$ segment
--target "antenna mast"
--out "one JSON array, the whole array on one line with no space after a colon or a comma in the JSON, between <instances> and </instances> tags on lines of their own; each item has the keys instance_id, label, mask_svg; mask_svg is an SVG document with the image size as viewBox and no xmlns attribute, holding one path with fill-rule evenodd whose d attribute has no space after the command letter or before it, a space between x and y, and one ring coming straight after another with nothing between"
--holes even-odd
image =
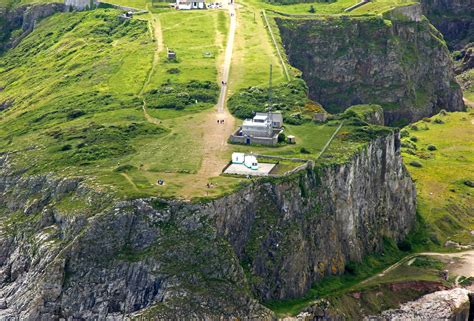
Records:
<instances>
[{"instance_id":1,"label":"antenna mast","mask_svg":"<svg viewBox=\"0 0 474 321\"><path fill-rule=\"evenodd\" d=\"M270 112L272 109L272 64L270 64L270 69L269 86L269 93L268 91L269 99L269 108Z\"/></svg>"}]
</instances>

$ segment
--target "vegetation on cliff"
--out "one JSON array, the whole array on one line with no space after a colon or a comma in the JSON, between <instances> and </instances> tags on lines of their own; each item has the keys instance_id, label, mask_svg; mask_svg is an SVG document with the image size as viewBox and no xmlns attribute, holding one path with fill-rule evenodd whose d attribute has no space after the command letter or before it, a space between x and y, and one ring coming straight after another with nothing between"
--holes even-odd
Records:
<instances>
[{"instance_id":1,"label":"vegetation on cliff","mask_svg":"<svg viewBox=\"0 0 474 321\"><path fill-rule=\"evenodd\" d=\"M473 189L469 182L474 182L473 170L474 156L474 144L472 140L474 136L474 117L472 109L466 112L448 113L443 112L439 114L410 125L403 129L402 152L407 166L417 185L418 201L418 212L425 221L431 234L430 238L435 244L443 245L447 239L466 244L474 243L474 219L471 215L474 211L474 205ZM412 162L417 162L420 166L413 166Z\"/></svg>"}]
</instances>

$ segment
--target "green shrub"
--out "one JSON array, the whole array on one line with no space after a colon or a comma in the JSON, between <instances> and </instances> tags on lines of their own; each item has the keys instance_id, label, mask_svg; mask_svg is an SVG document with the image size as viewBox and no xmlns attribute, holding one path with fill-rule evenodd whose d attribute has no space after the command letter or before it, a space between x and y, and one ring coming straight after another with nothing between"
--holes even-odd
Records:
<instances>
[{"instance_id":1,"label":"green shrub","mask_svg":"<svg viewBox=\"0 0 474 321\"><path fill-rule=\"evenodd\" d=\"M437 117L434 121L434 123L439 124L444 124L444 121L438 118Z\"/></svg>"},{"instance_id":2,"label":"green shrub","mask_svg":"<svg viewBox=\"0 0 474 321\"><path fill-rule=\"evenodd\" d=\"M300 153L305 154L311 154L311 152L304 147L303 146L300 150Z\"/></svg>"},{"instance_id":3,"label":"green shrub","mask_svg":"<svg viewBox=\"0 0 474 321\"><path fill-rule=\"evenodd\" d=\"M422 166L422 164L420 162L416 161L411 161L409 164L414 167L419 168L423 167Z\"/></svg>"},{"instance_id":4,"label":"green shrub","mask_svg":"<svg viewBox=\"0 0 474 321\"><path fill-rule=\"evenodd\" d=\"M400 131L400 137L402 138L409 137L410 135L408 131L404 129Z\"/></svg>"},{"instance_id":5,"label":"green shrub","mask_svg":"<svg viewBox=\"0 0 474 321\"><path fill-rule=\"evenodd\" d=\"M411 243L407 240L403 240L397 244L397 246L401 251L408 252L412 250L412 247Z\"/></svg>"},{"instance_id":6,"label":"green shrub","mask_svg":"<svg viewBox=\"0 0 474 321\"><path fill-rule=\"evenodd\" d=\"M314 7L315 6L311 5L308 11L309 13L314 14L316 12Z\"/></svg>"},{"instance_id":7,"label":"green shrub","mask_svg":"<svg viewBox=\"0 0 474 321\"><path fill-rule=\"evenodd\" d=\"M283 143L286 142L286 136L282 131L278 136L278 141L279 143Z\"/></svg>"},{"instance_id":8,"label":"green shrub","mask_svg":"<svg viewBox=\"0 0 474 321\"><path fill-rule=\"evenodd\" d=\"M113 170L116 172L123 173L128 172L134 169L136 169L136 167L132 165L128 164L118 166L116 169Z\"/></svg>"},{"instance_id":9,"label":"green shrub","mask_svg":"<svg viewBox=\"0 0 474 321\"><path fill-rule=\"evenodd\" d=\"M409 139L413 142L417 142L418 140L419 139L415 136L411 136Z\"/></svg>"},{"instance_id":10,"label":"green shrub","mask_svg":"<svg viewBox=\"0 0 474 321\"><path fill-rule=\"evenodd\" d=\"M172 69L168 69L167 72L169 74L178 74L180 73L180 69L178 68L170 68Z\"/></svg>"},{"instance_id":11,"label":"green shrub","mask_svg":"<svg viewBox=\"0 0 474 321\"><path fill-rule=\"evenodd\" d=\"M437 149L435 145L431 145L431 144L427 146L427 150L432 151L436 151Z\"/></svg>"},{"instance_id":12,"label":"green shrub","mask_svg":"<svg viewBox=\"0 0 474 321\"><path fill-rule=\"evenodd\" d=\"M239 91L229 98L228 105L230 112L235 116L241 119L252 118L256 112L265 112L270 107L275 111L281 111L284 117L288 117L292 113L299 110L304 107L307 100L307 87L304 81L300 79L296 79L292 81L275 86L272 91L272 101L271 106L269 106L269 95L268 88L264 87L249 87ZM292 122L292 120L287 120L292 123L301 123L299 119Z\"/></svg>"},{"instance_id":13,"label":"green shrub","mask_svg":"<svg viewBox=\"0 0 474 321\"><path fill-rule=\"evenodd\" d=\"M178 84L168 83L162 84L160 88L151 90L144 95L149 108L164 109L172 109L181 110L193 105L198 104L215 105L217 101L219 90L217 84L207 81L202 82L198 81L192 81L182 84Z\"/></svg>"},{"instance_id":14,"label":"green shrub","mask_svg":"<svg viewBox=\"0 0 474 321\"><path fill-rule=\"evenodd\" d=\"M411 126L410 124L410 129L416 131L418 130L418 126L416 124L412 124Z\"/></svg>"}]
</instances>

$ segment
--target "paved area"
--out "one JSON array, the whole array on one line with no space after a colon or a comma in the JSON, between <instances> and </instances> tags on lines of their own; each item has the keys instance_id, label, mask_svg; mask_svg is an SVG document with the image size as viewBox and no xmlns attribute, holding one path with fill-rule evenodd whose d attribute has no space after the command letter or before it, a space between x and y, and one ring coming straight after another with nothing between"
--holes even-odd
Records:
<instances>
[{"instance_id":1,"label":"paved area","mask_svg":"<svg viewBox=\"0 0 474 321\"><path fill-rule=\"evenodd\" d=\"M224 173L227 174L247 175L254 176L267 176L276 165L277 164L263 163L259 163L259 169L257 170L253 170L248 168L242 164L232 164L226 169Z\"/></svg>"}]
</instances>

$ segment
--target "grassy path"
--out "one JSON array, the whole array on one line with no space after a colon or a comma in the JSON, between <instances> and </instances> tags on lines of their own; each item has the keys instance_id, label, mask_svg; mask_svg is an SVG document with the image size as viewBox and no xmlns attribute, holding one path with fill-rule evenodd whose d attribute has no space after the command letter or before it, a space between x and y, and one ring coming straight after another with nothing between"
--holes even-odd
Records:
<instances>
[{"instance_id":1,"label":"grassy path","mask_svg":"<svg viewBox=\"0 0 474 321\"><path fill-rule=\"evenodd\" d=\"M461 265L455 270L459 273L464 273L466 277L470 277L474 276L474 250L469 251L450 253L424 252L412 254L405 257L400 260L387 268L381 272L366 279L359 283L361 285L368 283L378 278L384 277L385 275L399 267L405 263L413 263L414 259L421 256L433 256L449 258L461 258L465 259L465 263Z\"/></svg>"},{"instance_id":2,"label":"grassy path","mask_svg":"<svg viewBox=\"0 0 474 321\"><path fill-rule=\"evenodd\" d=\"M155 72L160 59L160 54L164 48L161 24L157 16L158 15L153 15L150 11L149 30L152 38L155 42L156 46L153 58L152 66L149 71L145 81L139 93L139 96L143 102L142 107L144 114L146 120L151 123L156 125L160 125L160 120L153 117L148 113L146 100L144 96L145 91L151 81L152 77Z\"/></svg>"}]
</instances>

